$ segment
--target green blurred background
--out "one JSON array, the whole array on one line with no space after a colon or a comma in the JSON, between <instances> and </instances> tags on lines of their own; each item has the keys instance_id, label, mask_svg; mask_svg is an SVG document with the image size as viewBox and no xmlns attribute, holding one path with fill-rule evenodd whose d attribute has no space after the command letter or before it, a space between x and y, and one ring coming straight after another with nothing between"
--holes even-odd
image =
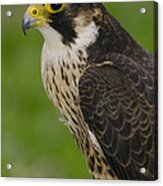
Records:
<instances>
[{"instance_id":1,"label":"green blurred background","mask_svg":"<svg viewBox=\"0 0 163 186\"><path fill-rule=\"evenodd\" d=\"M43 40L39 32L35 30L30 30L25 38L21 29L21 21L26 8L26 6L16 5L18 6L2 6L1 14L2 34L2 118L2 176L31 177L43 177L66 178L90 178L83 156L72 138L68 130L59 119L59 114L57 111L49 101L45 93L42 85L40 69L40 56ZM153 2L141 2L133 3L126 2L124 3L105 3L105 5L112 14L121 24L139 43L152 52L154 51L154 31ZM139 9L144 6L147 10L147 14L140 14ZM6 164L11 162L13 166L11 170L6 170ZM6 16L6 11L11 10L13 14L10 18Z\"/></svg>"}]
</instances>

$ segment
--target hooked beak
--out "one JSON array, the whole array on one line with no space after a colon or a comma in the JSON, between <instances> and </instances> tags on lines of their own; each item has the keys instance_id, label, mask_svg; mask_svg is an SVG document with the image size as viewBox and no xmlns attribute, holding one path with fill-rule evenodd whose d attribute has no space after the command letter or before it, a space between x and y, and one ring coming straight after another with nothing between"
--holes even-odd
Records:
<instances>
[{"instance_id":1,"label":"hooked beak","mask_svg":"<svg viewBox=\"0 0 163 186\"><path fill-rule=\"evenodd\" d=\"M27 30L31 28L38 28L42 26L46 23L48 23L52 22L51 18L50 20L47 13L45 13L42 5L30 5L26 11L23 18L22 23L22 29L25 35L26 35Z\"/></svg>"},{"instance_id":2,"label":"hooked beak","mask_svg":"<svg viewBox=\"0 0 163 186\"><path fill-rule=\"evenodd\" d=\"M27 30L31 28L31 27L35 27L34 26L37 22L38 20L33 18L26 12L24 15L22 22L22 29L25 36L27 31Z\"/></svg>"},{"instance_id":3,"label":"hooked beak","mask_svg":"<svg viewBox=\"0 0 163 186\"><path fill-rule=\"evenodd\" d=\"M31 24L29 19L27 19L24 15L22 22L22 29L25 36L26 34L27 29L29 29Z\"/></svg>"},{"instance_id":4,"label":"hooked beak","mask_svg":"<svg viewBox=\"0 0 163 186\"><path fill-rule=\"evenodd\" d=\"M33 17L28 13L28 9L24 15L22 22L22 29L24 33L25 36L27 31L27 30L31 28L38 28L46 23L50 23L51 21L47 16L42 14L42 15L37 17Z\"/></svg>"}]
</instances>

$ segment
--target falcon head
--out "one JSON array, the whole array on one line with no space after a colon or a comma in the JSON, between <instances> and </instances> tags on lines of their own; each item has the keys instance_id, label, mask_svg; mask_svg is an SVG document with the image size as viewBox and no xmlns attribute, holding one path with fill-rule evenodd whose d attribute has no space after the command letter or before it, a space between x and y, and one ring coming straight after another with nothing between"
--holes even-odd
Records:
<instances>
[{"instance_id":1,"label":"falcon head","mask_svg":"<svg viewBox=\"0 0 163 186\"><path fill-rule=\"evenodd\" d=\"M99 27L100 29L99 23L103 15L101 10L105 8L100 4L92 3L90 4L51 4L29 5L24 15L22 23L22 28L25 34L26 34L27 29L31 28L35 28L39 30L42 34L46 41L47 40L51 40L52 36L52 35L57 39L58 39L63 43L67 45L70 45L80 38L80 40L85 39L89 40L90 44L98 36L99 32Z\"/></svg>"}]
</instances>

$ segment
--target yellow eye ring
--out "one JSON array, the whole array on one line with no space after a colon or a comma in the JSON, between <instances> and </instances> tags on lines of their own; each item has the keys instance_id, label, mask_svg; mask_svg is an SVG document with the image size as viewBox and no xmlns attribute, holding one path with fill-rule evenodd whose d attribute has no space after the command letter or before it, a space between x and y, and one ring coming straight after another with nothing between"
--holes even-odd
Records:
<instances>
[{"instance_id":1,"label":"yellow eye ring","mask_svg":"<svg viewBox=\"0 0 163 186\"><path fill-rule=\"evenodd\" d=\"M50 13L54 14L60 12L64 9L65 5L66 4L45 4L44 7L44 9Z\"/></svg>"}]
</instances>

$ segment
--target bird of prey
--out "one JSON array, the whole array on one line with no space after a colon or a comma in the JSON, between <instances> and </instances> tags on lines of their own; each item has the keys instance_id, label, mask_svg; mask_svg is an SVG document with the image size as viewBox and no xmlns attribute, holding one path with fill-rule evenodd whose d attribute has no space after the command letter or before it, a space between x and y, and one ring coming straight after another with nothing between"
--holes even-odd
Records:
<instances>
[{"instance_id":1,"label":"bird of prey","mask_svg":"<svg viewBox=\"0 0 163 186\"><path fill-rule=\"evenodd\" d=\"M157 81L154 77L156 67L153 55L137 43L130 35L106 9L102 3L74 4L49 4L29 5L24 15L22 23L22 28L25 34L28 28L34 28L39 30L44 38L41 61L42 80L48 97L60 112L75 140L82 152L87 162L90 174L96 179L120 179L143 180L153 180L157 179L157 101L156 97Z\"/></svg>"}]
</instances>

